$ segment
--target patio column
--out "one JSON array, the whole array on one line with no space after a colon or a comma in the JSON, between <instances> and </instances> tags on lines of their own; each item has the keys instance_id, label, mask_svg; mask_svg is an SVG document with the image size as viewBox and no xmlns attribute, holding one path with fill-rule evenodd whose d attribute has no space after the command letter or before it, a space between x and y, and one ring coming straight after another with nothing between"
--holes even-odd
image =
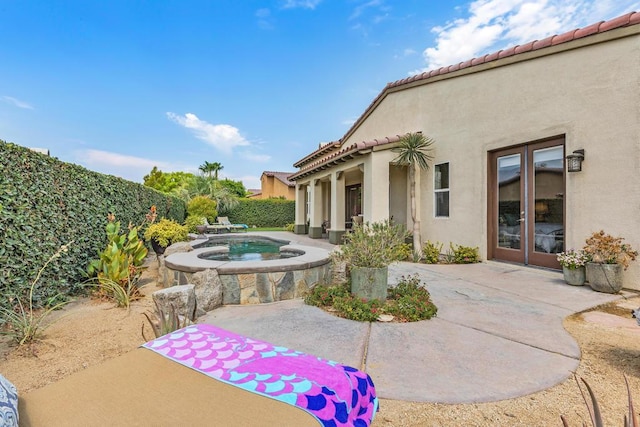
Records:
<instances>
[{"instance_id":1,"label":"patio column","mask_svg":"<svg viewBox=\"0 0 640 427\"><path fill-rule=\"evenodd\" d=\"M345 231L345 188L344 171L334 171L331 175L331 208L330 221L329 242L333 244L340 244Z\"/></svg>"},{"instance_id":2,"label":"patio column","mask_svg":"<svg viewBox=\"0 0 640 427\"><path fill-rule=\"evenodd\" d=\"M309 238L322 238L322 183L319 179L312 179L310 186L310 215Z\"/></svg>"},{"instance_id":3,"label":"patio column","mask_svg":"<svg viewBox=\"0 0 640 427\"><path fill-rule=\"evenodd\" d=\"M307 185L296 183L295 194L295 221L294 234L307 234L306 225L306 217L307 195Z\"/></svg>"},{"instance_id":4,"label":"patio column","mask_svg":"<svg viewBox=\"0 0 640 427\"><path fill-rule=\"evenodd\" d=\"M366 157L364 164L363 205L363 218L365 222L378 222L389 218L389 159L385 152L373 152Z\"/></svg>"}]
</instances>

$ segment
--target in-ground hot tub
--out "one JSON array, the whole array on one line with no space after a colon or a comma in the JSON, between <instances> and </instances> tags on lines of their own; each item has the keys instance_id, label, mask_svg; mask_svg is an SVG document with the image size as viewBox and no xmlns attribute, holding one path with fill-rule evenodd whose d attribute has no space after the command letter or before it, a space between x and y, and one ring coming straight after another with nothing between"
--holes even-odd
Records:
<instances>
[{"instance_id":1,"label":"in-ground hot tub","mask_svg":"<svg viewBox=\"0 0 640 427\"><path fill-rule=\"evenodd\" d=\"M208 239L201 239L190 242L190 251L173 253L165 257L164 264L166 271L162 278L165 286L195 284L197 303L200 310L208 311L221 304L248 304L265 303L301 297L318 283L329 283L331 276L331 263L328 251L320 248L292 244L288 241L248 233L240 235L214 236ZM237 244L243 245L258 240L262 243L275 245L279 256L255 257L259 252L249 252L249 259L235 260L229 258L230 245ZM214 298L203 296L203 293L219 295Z\"/></svg>"}]
</instances>

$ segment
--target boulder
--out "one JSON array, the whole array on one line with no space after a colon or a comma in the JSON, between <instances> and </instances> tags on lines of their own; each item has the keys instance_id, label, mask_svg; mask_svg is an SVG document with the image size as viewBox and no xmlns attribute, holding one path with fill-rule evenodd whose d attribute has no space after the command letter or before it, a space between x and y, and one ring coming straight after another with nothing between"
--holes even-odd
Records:
<instances>
[{"instance_id":1,"label":"boulder","mask_svg":"<svg viewBox=\"0 0 640 427\"><path fill-rule=\"evenodd\" d=\"M165 249L164 256L166 257L172 254L176 253L189 252L193 250L192 246L191 246L190 242L178 242L172 244Z\"/></svg>"},{"instance_id":2,"label":"boulder","mask_svg":"<svg viewBox=\"0 0 640 427\"><path fill-rule=\"evenodd\" d=\"M195 295L197 303L197 317L222 305L222 283L219 277L217 270L213 269L208 269L206 270L197 272L192 275L191 282L195 287Z\"/></svg>"},{"instance_id":3,"label":"boulder","mask_svg":"<svg viewBox=\"0 0 640 427\"><path fill-rule=\"evenodd\" d=\"M164 313L171 313L171 306L175 307L178 315L188 318L190 320L194 320L196 311L196 300L195 287L193 284L174 286L157 291L152 294L153 299Z\"/></svg>"}]
</instances>

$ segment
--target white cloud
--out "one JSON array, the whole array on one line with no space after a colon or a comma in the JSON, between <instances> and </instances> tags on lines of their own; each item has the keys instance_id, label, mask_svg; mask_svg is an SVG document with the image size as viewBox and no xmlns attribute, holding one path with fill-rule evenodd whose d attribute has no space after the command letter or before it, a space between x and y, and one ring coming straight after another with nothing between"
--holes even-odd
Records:
<instances>
[{"instance_id":1,"label":"white cloud","mask_svg":"<svg viewBox=\"0 0 640 427\"><path fill-rule=\"evenodd\" d=\"M167 171L171 168L176 169L176 164L139 157L100 150L92 149L85 150L79 150L74 152L75 162L87 168L98 172L118 176L136 182L142 182L144 175L148 174L155 165L163 171Z\"/></svg>"},{"instance_id":2,"label":"white cloud","mask_svg":"<svg viewBox=\"0 0 640 427\"><path fill-rule=\"evenodd\" d=\"M6 102L14 106L19 108L26 109L34 110L34 107L26 102L17 99L13 97L7 96L3 96L2 99Z\"/></svg>"},{"instance_id":3,"label":"white cloud","mask_svg":"<svg viewBox=\"0 0 640 427\"><path fill-rule=\"evenodd\" d=\"M367 9L372 8L376 8L382 5L384 1L380 0L372 0L365 3L360 4L354 8L353 12L352 13L348 19L351 20L355 19L361 16Z\"/></svg>"},{"instance_id":4,"label":"white cloud","mask_svg":"<svg viewBox=\"0 0 640 427\"><path fill-rule=\"evenodd\" d=\"M211 124L205 121L201 120L193 113L188 113L183 116L170 112L165 113L169 119L182 126L192 131L196 137L206 142L215 148L225 153L230 154L234 147L241 146L251 145L240 133L238 128L227 124Z\"/></svg>"},{"instance_id":5,"label":"white cloud","mask_svg":"<svg viewBox=\"0 0 640 427\"><path fill-rule=\"evenodd\" d=\"M409 73L413 74L453 64L513 45L521 44L561 33L599 21L609 19L640 7L640 2L625 0L476 0L469 5L467 17L454 20L442 26L433 27L431 31L436 34L435 46L426 48L423 53L426 64L426 68Z\"/></svg>"},{"instance_id":6,"label":"white cloud","mask_svg":"<svg viewBox=\"0 0 640 427\"><path fill-rule=\"evenodd\" d=\"M244 158L248 160L261 163L265 163L272 159L270 155L262 154L256 154L246 151L241 153Z\"/></svg>"},{"instance_id":7,"label":"white cloud","mask_svg":"<svg viewBox=\"0 0 640 427\"><path fill-rule=\"evenodd\" d=\"M285 0L282 6L283 9L304 8L313 10L318 5L323 1L321 0Z\"/></svg>"},{"instance_id":8,"label":"white cloud","mask_svg":"<svg viewBox=\"0 0 640 427\"><path fill-rule=\"evenodd\" d=\"M168 166L169 163L138 157L120 154L101 150L88 149L86 150L81 150L76 152L76 156L78 160L87 165L94 166L125 167L130 167L143 168L151 170L153 166L157 166L161 169Z\"/></svg>"},{"instance_id":9,"label":"white cloud","mask_svg":"<svg viewBox=\"0 0 640 427\"><path fill-rule=\"evenodd\" d=\"M273 22L270 9L266 8L261 8L256 11L255 15L258 20L258 26L262 29L271 30L275 28Z\"/></svg>"},{"instance_id":10,"label":"white cloud","mask_svg":"<svg viewBox=\"0 0 640 427\"><path fill-rule=\"evenodd\" d=\"M351 126L355 123L357 119L355 118L349 118L351 119L346 119L341 122L344 125Z\"/></svg>"}]
</instances>

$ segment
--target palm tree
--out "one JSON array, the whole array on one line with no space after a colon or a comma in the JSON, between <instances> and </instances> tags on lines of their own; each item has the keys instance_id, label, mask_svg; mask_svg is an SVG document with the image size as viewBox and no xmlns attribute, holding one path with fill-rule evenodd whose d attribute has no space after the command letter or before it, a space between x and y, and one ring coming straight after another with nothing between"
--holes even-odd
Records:
<instances>
[{"instance_id":1,"label":"palm tree","mask_svg":"<svg viewBox=\"0 0 640 427\"><path fill-rule=\"evenodd\" d=\"M219 163L215 162L216 163L211 163L205 160L204 164L203 164L199 166L199 170L209 178L211 178L211 174L215 171L216 167L215 165L218 164L219 166Z\"/></svg>"},{"instance_id":2,"label":"palm tree","mask_svg":"<svg viewBox=\"0 0 640 427\"><path fill-rule=\"evenodd\" d=\"M217 162L214 162L210 164L210 166L213 172L214 176L214 180L218 181L218 172L222 170L224 168L221 163Z\"/></svg>"},{"instance_id":3,"label":"palm tree","mask_svg":"<svg viewBox=\"0 0 640 427\"><path fill-rule=\"evenodd\" d=\"M408 133L401 138L398 146L392 149L393 152L397 152L398 156L393 160L396 164L408 166L409 170L410 195L411 205L411 213L413 224L413 240L414 252L418 257L422 258L422 248L420 228L420 221L416 212L415 185L416 187L415 178L416 166L423 170L429 170L429 163L434 157L428 153L432 150L431 146L435 140L425 136L421 132L416 133Z\"/></svg>"}]
</instances>

